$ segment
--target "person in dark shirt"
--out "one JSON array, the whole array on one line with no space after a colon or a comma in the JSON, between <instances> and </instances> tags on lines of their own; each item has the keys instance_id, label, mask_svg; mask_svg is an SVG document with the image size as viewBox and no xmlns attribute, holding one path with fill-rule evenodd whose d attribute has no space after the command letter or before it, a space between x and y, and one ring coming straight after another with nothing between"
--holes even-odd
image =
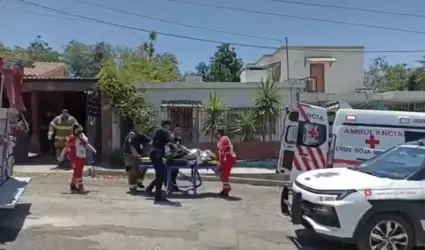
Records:
<instances>
[{"instance_id":1,"label":"person in dark shirt","mask_svg":"<svg viewBox=\"0 0 425 250\"><path fill-rule=\"evenodd\" d=\"M161 122L161 127L156 131L152 141L152 148L149 155L151 161L154 166L155 170L155 178L145 190L145 194L152 195L153 188L155 188L155 202L167 202L168 200L162 196L162 186L164 183L166 175L166 167L164 163L163 158L165 155L165 148L167 144L174 141L174 140L170 133L171 125L171 121L166 120Z\"/></svg>"},{"instance_id":2,"label":"person in dark shirt","mask_svg":"<svg viewBox=\"0 0 425 250\"><path fill-rule=\"evenodd\" d=\"M128 177L129 190L130 194L137 194L137 188L144 188L143 182L147 169L140 170L139 165L146 149L151 141L151 138L150 138L144 134L144 130L142 124L136 124L132 130L128 134L125 139L124 148L124 154L125 166Z\"/></svg>"},{"instance_id":3,"label":"person in dark shirt","mask_svg":"<svg viewBox=\"0 0 425 250\"><path fill-rule=\"evenodd\" d=\"M172 135L174 139L175 150L182 150L183 138L182 140L181 133L181 128L177 124L174 128ZM173 169L171 173L171 182L173 186L173 188L172 186L173 191L179 191L179 189L177 185L177 178L179 171L178 169Z\"/></svg>"}]
</instances>

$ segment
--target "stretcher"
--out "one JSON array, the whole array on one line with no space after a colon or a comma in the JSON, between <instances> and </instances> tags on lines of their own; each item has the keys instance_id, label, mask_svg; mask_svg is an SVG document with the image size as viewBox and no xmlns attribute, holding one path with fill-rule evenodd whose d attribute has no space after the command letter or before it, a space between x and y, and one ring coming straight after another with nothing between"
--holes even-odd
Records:
<instances>
[{"instance_id":1,"label":"stretcher","mask_svg":"<svg viewBox=\"0 0 425 250\"><path fill-rule=\"evenodd\" d=\"M166 182L166 186L167 194L173 194L173 189L176 185L172 184L172 171L174 170L189 169L191 173L189 179L191 185L189 187L183 188L177 185L177 186L182 192L188 194L191 190L194 195L198 194L197 190L202 184L202 179L199 170L211 170L215 172L219 171L218 162L214 160L201 163L202 164L197 164L196 160L188 161L188 164L184 165L172 165L166 164L166 176L167 174ZM140 170L147 169L155 169L149 158L142 158L142 161L139 167Z\"/></svg>"}]
</instances>

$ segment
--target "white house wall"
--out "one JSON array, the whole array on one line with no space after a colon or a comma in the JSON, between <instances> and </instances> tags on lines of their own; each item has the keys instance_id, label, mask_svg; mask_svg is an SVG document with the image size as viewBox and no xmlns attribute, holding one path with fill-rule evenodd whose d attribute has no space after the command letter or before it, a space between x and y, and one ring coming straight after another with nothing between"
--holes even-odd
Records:
<instances>
[{"instance_id":1,"label":"white house wall","mask_svg":"<svg viewBox=\"0 0 425 250\"><path fill-rule=\"evenodd\" d=\"M157 109L161 106L162 101L179 100L185 100L200 101L204 104L209 104L209 93L216 93L223 101L228 108L249 108L254 107L254 103L252 101L257 95L258 83L215 83L189 84L181 82L176 83L146 84L139 86L146 89L145 93L148 100L153 107ZM289 91L285 90L282 88L280 93L282 97L282 108L290 105L290 100ZM201 121L204 120L201 112L198 124L199 129L198 133L201 141L208 140L203 134L201 130L202 126ZM309 96L310 93L303 93L301 98L307 98L309 102L317 102L316 95ZM275 140L279 140L280 128L277 128L277 132L273 139ZM282 124L282 122L278 120L278 125ZM163 119L166 117L160 117Z\"/></svg>"},{"instance_id":2,"label":"white house wall","mask_svg":"<svg viewBox=\"0 0 425 250\"><path fill-rule=\"evenodd\" d=\"M356 89L365 87L363 83L364 81L364 49L360 47L355 47L351 48L347 47L331 47L327 48L319 47L290 47L289 54L289 66L290 78L304 78L310 76L310 69L308 64L305 64L305 58L312 57L333 57L339 61L333 64L325 63L325 93L344 93L355 92ZM272 55L266 55L255 64L260 65L278 61L282 61L281 81L287 79L286 58L286 53L283 48Z\"/></svg>"}]
</instances>

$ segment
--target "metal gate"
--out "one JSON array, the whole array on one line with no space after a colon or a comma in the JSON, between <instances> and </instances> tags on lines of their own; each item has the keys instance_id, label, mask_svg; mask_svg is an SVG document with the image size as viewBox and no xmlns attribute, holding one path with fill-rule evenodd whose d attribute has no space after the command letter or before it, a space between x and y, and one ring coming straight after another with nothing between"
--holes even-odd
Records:
<instances>
[{"instance_id":1,"label":"metal gate","mask_svg":"<svg viewBox=\"0 0 425 250\"><path fill-rule=\"evenodd\" d=\"M101 129L101 98L99 92L92 89L88 89L85 91L86 101L86 110L87 118L86 122L87 136L97 151L97 153L93 160L96 162L101 158L102 144Z\"/></svg>"}]
</instances>

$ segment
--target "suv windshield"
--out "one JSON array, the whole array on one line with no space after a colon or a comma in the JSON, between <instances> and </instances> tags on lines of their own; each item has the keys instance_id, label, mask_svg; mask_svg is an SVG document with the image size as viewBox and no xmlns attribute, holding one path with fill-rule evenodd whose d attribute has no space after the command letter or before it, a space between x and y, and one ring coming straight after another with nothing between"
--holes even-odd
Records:
<instances>
[{"instance_id":1,"label":"suv windshield","mask_svg":"<svg viewBox=\"0 0 425 250\"><path fill-rule=\"evenodd\" d=\"M385 152L365 161L361 164L360 164L356 170L362 172L376 176L384 178L397 179L404 179L419 169L423 165L425 158L425 147L421 146L411 145L404 145L390 149Z\"/></svg>"}]
</instances>

